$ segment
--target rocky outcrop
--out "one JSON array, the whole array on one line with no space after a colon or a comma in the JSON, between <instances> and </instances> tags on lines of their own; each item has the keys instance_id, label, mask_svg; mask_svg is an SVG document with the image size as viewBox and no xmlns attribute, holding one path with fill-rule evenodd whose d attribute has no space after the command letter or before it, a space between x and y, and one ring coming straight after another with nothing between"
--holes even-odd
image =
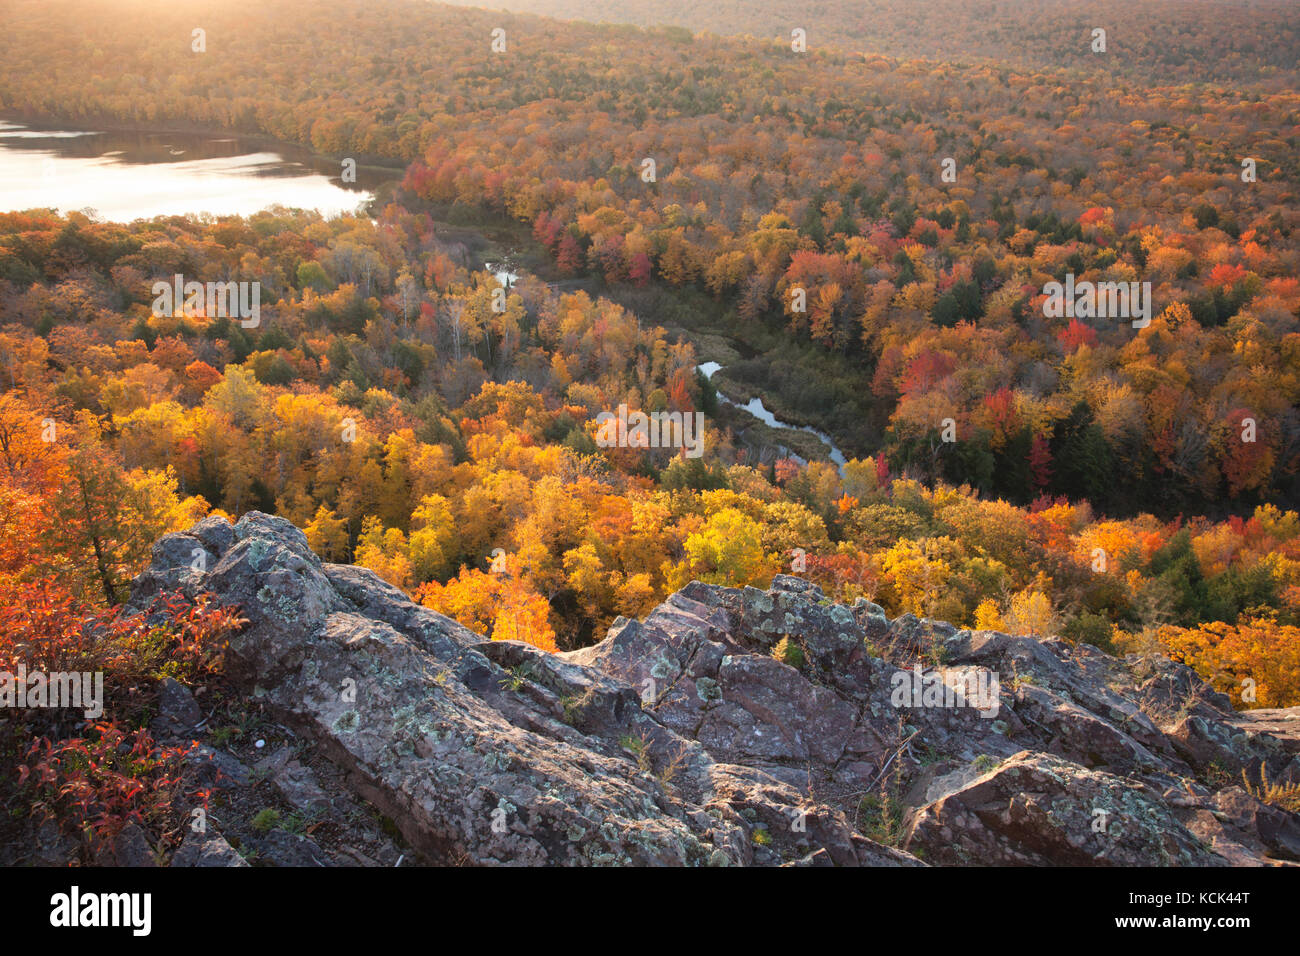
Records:
<instances>
[{"instance_id":1,"label":"rocky outcrop","mask_svg":"<svg viewBox=\"0 0 1300 956\"><path fill-rule=\"evenodd\" d=\"M361 863L410 858L439 863L543 865L913 865L930 864L1247 865L1300 859L1296 816L1242 790L1241 771L1300 781L1294 714L1240 715L1185 667L1164 660L1114 659L1088 646L970 631L907 616L891 621L873 604L835 605L808 581L780 575L766 591L691 584L640 621L618 619L599 645L554 655L517 642L493 642L418 604L365 569L321 563L293 524L254 512L235 525L213 518L157 543L150 566L134 581L133 602L142 608L159 591L207 592L240 609L248 624L231 642L226 670L233 687L270 716L279 738L252 767L207 739L194 765L236 798L242 787L272 786L286 811L314 821L360 819L368 812L392 823L368 845L331 846L316 833L248 835L269 862ZM174 863L226 865L229 844L214 835L187 845ZM162 724L193 725L197 714L171 687Z\"/></svg>"}]
</instances>

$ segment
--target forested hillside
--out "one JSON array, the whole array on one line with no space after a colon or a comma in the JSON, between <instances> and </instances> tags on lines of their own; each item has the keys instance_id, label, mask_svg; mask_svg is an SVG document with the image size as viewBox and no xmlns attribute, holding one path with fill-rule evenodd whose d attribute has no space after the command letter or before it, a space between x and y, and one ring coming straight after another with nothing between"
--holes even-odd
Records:
<instances>
[{"instance_id":1,"label":"forested hillside","mask_svg":"<svg viewBox=\"0 0 1300 956\"><path fill-rule=\"evenodd\" d=\"M596 5L580 0L497 0L502 9L568 19L653 26L667 24L724 35L740 35L788 42L793 28L804 29L810 46L909 58L926 58L963 63L983 61L1029 69L1095 71L1088 46L1077 41L1099 26L1108 30L1116 57L1115 72L1165 84L1231 81L1277 89L1294 88L1296 64L1300 61L1300 26L1288 1L1246 2L1235 0L1155 0L1138 4L1121 0L1104 0L1081 5L1070 0L823 0L814 4L792 0L726 0L709 4L680 0L614 0Z\"/></svg>"},{"instance_id":2,"label":"forested hillside","mask_svg":"<svg viewBox=\"0 0 1300 956\"><path fill-rule=\"evenodd\" d=\"M869 596L890 611L1127 649L1164 645L1239 698L1243 674L1260 683L1259 704L1294 704L1300 664L1300 518L1294 511L1300 461L1297 96L1284 56L1295 30L1268 4L1219 39L1202 3L1170 16L1187 40L1171 42L1116 5L1109 53L1091 53L1089 27L1011 41L987 18L970 58L940 62L960 24L934 15L910 30L898 4L872 49L816 41L794 53L785 26L736 27L772 40L581 24L428 4L86 3L16 1L0 33L0 115L261 132L333 155L409 162L397 200L366 220L272 210L252 218L111 223L38 211L0 215L0 444L3 460L1 579L8 595L64 586L63 601L115 603L155 537L209 512L273 511L304 527L317 553L361 564L470 626L554 649L588 644L618 615L638 616L690 580L762 584L796 560L835 597ZM722 388L763 397L786 418L826 429L852 459L842 472L747 442L694 366L720 359ZM495 283L441 227L505 218L551 253L550 272L584 284L570 292L527 277L493 309ZM619 406L709 413L705 457L595 444L596 414ZM218 317L154 314L150 286L179 273L201 280L260 281L265 303L257 329ZM1046 316L1043 287L1070 274L1082 281L1151 282L1152 322Z\"/></svg>"}]
</instances>

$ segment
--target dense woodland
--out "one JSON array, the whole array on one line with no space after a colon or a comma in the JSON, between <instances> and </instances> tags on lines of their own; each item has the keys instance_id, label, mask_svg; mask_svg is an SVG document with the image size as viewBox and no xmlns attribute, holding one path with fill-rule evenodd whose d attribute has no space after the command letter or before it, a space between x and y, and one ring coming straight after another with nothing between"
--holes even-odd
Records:
<instances>
[{"instance_id":1,"label":"dense woodland","mask_svg":"<svg viewBox=\"0 0 1300 956\"><path fill-rule=\"evenodd\" d=\"M1300 52L1300 27L1290 2L1223 2L1219 0L1149 0L1140 4L1119 0L1103 0L1082 5L1068 0L819 0L725 0L705 4L682 0L657 0L652 5L631 0L609 0L596 6L583 0L497 0L499 8L567 19L633 24L644 27L667 24L723 35L739 35L788 42L792 28L802 28L812 46L906 58L926 58L965 64L982 61L1028 69L1095 71L1088 47L1076 41L1099 25L1108 29L1122 74L1165 83L1247 81L1282 89L1291 81Z\"/></svg>"},{"instance_id":2,"label":"dense woodland","mask_svg":"<svg viewBox=\"0 0 1300 956\"><path fill-rule=\"evenodd\" d=\"M932 486L900 473L885 454L850 461L842 476L827 462L755 461L749 447L711 426L703 459L676 458L672 450L600 449L593 440L596 413L624 402L635 408L711 408L717 400L695 370L696 352L612 302L526 280L509 292L504 313L490 307L495 278L458 267L428 218L390 204L377 222L281 212L207 223L181 218L123 225L36 213L0 215L0 248L42 278L3 289L7 323L0 335L3 581L10 595L50 576L86 604L116 603L156 537L216 509L233 517L256 507L298 522L322 557L366 565L431 605L498 637L517 637L547 647L574 647L597 638L616 614L638 615L691 579L762 585L804 550L807 573L842 598L869 597L890 611L1136 649L1152 641L1239 656L1215 663L1224 680L1274 667L1261 700L1278 703L1294 695L1300 584L1300 515L1264 504L1244 518L1108 518L1087 502L1041 496L1026 508L941 483ZM155 318L149 310L150 279L175 275L256 275L272 298L257 330L228 319ZM1226 625L1232 641L1211 640ZM506 567L490 568L499 547Z\"/></svg>"},{"instance_id":3,"label":"dense woodland","mask_svg":"<svg viewBox=\"0 0 1300 956\"><path fill-rule=\"evenodd\" d=\"M596 641L616 615L638 616L689 579L762 585L798 557L831 594L956 623L1185 656L1243 705L1294 705L1300 680L1300 517L1295 510L1300 444L1300 269L1294 25L1266 3L1221 35L1203 3L1171 5L1162 32L1115 4L1114 54L1088 54L1088 26L1016 37L986 17L968 59L930 60L960 38L958 14L911 23L896 5L875 51L828 43L796 55L784 41L577 23L425 4L90 3L15 0L0 33L0 115L258 132L342 156L409 163L399 194L370 220L273 209L247 219L172 218L123 224L35 210L0 217L0 606L51 609L42 626L63 634L90 608L117 604L156 536L211 512L275 511L301 525L323 558L364 564L426 603L494 636L565 649ZM721 338L744 345L716 381L830 433L852 458L846 468L759 453L695 369ZM571 292L528 276L493 310L495 283L436 222L474 223L505 216L547 249L553 273L585 284ZM595 415L618 406L709 414L705 457L596 446ZM1044 317L1042 287L1072 272L1079 280L1152 282L1152 324ZM151 283L174 276L262 283L261 324L151 313ZM779 35L775 5L766 19L738 32ZM831 3L818 21L828 33L845 13ZM193 27L207 29L207 52L190 51ZM1257 700L1240 699L1242 677L1258 682ZM489 48L496 26L506 29L506 53ZM1242 158L1256 161L1257 182L1242 181ZM793 289L807 290L807 312L791 308ZM939 175L946 157L956 160L956 183Z\"/></svg>"}]
</instances>

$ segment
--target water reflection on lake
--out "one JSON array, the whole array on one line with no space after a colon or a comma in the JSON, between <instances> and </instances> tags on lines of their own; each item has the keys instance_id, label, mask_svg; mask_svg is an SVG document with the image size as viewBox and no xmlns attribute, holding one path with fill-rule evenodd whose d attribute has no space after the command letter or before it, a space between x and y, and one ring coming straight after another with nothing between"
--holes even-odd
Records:
<instances>
[{"instance_id":1,"label":"water reflection on lake","mask_svg":"<svg viewBox=\"0 0 1300 956\"><path fill-rule=\"evenodd\" d=\"M354 212L374 198L374 191L382 182L400 177L400 171L357 167L357 183L342 183L340 163L303 150L230 136L202 134L81 130L77 127L39 128L0 119L0 211L53 207L62 212L92 208L100 219L122 221L178 214L248 215L273 205L316 210L327 216Z\"/></svg>"}]
</instances>

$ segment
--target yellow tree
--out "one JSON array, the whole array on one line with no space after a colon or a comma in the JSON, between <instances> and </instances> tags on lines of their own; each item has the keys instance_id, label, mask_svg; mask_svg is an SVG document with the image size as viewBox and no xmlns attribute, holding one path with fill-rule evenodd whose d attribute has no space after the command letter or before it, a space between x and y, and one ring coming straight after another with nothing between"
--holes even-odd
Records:
<instances>
[{"instance_id":1,"label":"yellow tree","mask_svg":"<svg viewBox=\"0 0 1300 956\"><path fill-rule=\"evenodd\" d=\"M304 532L313 551L327 561L334 562L341 561L347 557L349 548L349 538L345 522L336 516L335 512L322 504L318 509L312 521L305 526Z\"/></svg>"},{"instance_id":2,"label":"yellow tree","mask_svg":"<svg viewBox=\"0 0 1300 956\"><path fill-rule=\"evenodd\" d=\"M411 517L412 530L409 540L409 551L412 570L415 580L422 582L449 575L456 552L456 542L457 534L453 515L447 499L440 495L426 495Z\"/></svg>"},{"instance_id":3,"label":"yellow tree","mask_svg":"<svg viewBox=\"0 0 1300 956\"><path fill-rule=\"evenodd\" d=\"M673 586L680 586L693 578L707 582L735 586L756 584L771 575L763 548L761 526L735 508L724 508L709 518L701 530L689 535L684 543L685 559L678 567L674 576L678 582Z\"/></svg>"},{"instance_id":4,"label":"yellow tree","mask_svg":"<svg viewBox=\"0 0 1300 956\"><path fill-rule=\"evenodd\" d=\"M404 589L410 587L412 574L405 535L399 528L385 528L378 516L369 516L363 520L362 532L358 540L354 560L355 564L372 570L389 583Z\"/></svg>"}]
</instances>

